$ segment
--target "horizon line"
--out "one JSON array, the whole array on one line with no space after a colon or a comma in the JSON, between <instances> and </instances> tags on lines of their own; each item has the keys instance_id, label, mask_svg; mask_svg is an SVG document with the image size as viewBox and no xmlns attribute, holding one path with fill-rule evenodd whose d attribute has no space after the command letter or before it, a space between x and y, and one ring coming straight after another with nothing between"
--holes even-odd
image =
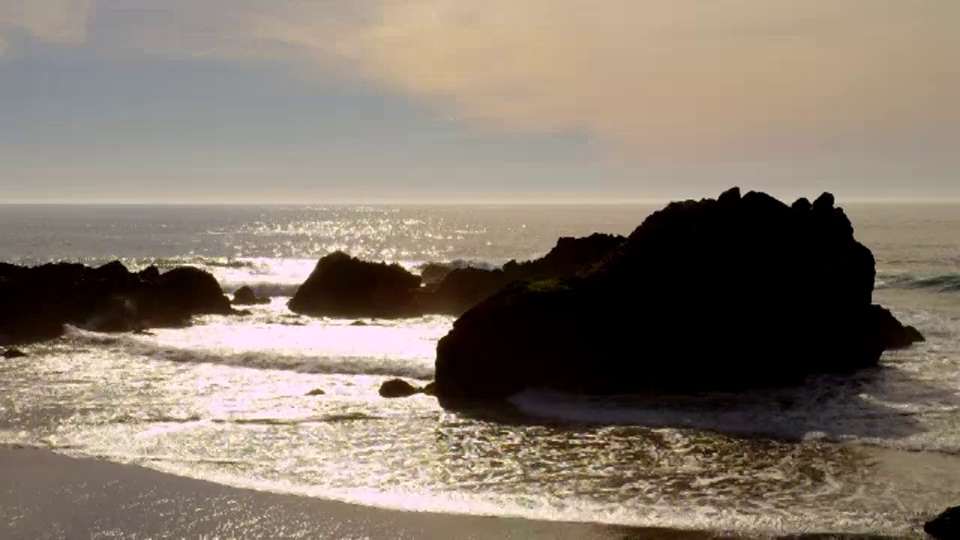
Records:
<instances>
[{"instance_id":1,"label":"horizon line","mask_svg":"<svg viewBox=\"0 0 960 540\"><path fill-rule=\"evenodd\" d=\"M689 200L716 199L715 195L706 197L679 196L675 197L602 198L587 198L578 200L562 199L526 199L522 200L498 199L429 199L422 200L408 199L345 199L307 202L290 200L266 201L177 201L161 200L157 201L143 200L40 200L0 201L0 207L55 206L113 206L142 207L153 206L208 207L295 206L299 207L322 206L524 206L631 206L665 204ZM934 197L844 197L835 194L837 205L850 204L960 204L960 196ZM788 204L800 197L774 197Z\"/></svg>"}]
</instances>

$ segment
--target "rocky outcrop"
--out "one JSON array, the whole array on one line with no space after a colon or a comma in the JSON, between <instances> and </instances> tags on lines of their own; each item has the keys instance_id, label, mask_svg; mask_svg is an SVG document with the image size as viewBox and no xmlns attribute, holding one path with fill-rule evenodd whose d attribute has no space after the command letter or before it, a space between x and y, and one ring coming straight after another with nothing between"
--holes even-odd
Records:
<instances>
[{"instance_id":1,"label":"rocky outcrop","mask_svg":"<svg viewBox=\"0 0 960 540\"><path fill-rule=\"evenodd\" d=\"M542 258L524 262L511 261L504 265L503 270L513 281L522 280L536 280L568 277L583 272L588 272L626 241L623 236L599 233L595 233L589 236L580 238L568 237L560 237L555 247Z\"/></svg>"},{"instance_id":2,"label":"rocky outcrop","mask_svg":"<svg viewBox=\"0 0 960 540\"><path fill-rule=\"evenodd\" d=\"M714 199L673 203L650 216L595 269L572 278L516 282L466 312L437 346L436 392L445 405L502 398L530 386L595 394L732 390L794 384L815 373L843 372L876 365L883 350L908 344L920 338L881 307L872 305L875 264L872 252L854 239L852 223L827 193L812 203L802 199L789 206L763 193L753 192L743 195L735 188Z\"/></svg>"},{"instance_id":3,"label":"rocky outcrop","mask_svg":"<svg viewBox=\"0 0 960 540\"><path fill-rule=\"evenodd\" d=\"M511 279L507 273L499 269L491 270L476 268L462 268L451 271L433 290L424 291L421 295L421 304L425 312L458 315L495 293L509 283Z\"/></svg>"},{"instance_id":4,"label":"rocky outcrop","mask_svg":"<svg viewBox=\"0 0 960 540\"><path fill-rule=\"evenodd\" d=\"M572 277L579 272L588 271L623 243L625 237L613 235L596 233L584 238L562 237L552 249L542 258L521 262L512 259L500 269L490 270L470 267L453 269L430 291L423 295L425 310L430 312L459 315L491 296L512 282Z\"/></svg>"},{"instance_id":5,"label":"rocky outcrop","mask_svg":"<svg viewBox=\"0 0 960 540\"><path fill-rule=\"evenodd\" d=\"M368 317L393 318L415 316L420 312L417 295L421 279L397 264L375 263L364 261L338 251L325 256L320 260L307 280L299 289L288 305L292 311L303 314L349 318Z\"/></svg>"},{"instance_id":6,"label":"rocky outcrop","mask_svg":"<svg viewBox=\"0 0 960 540\"><path fill-rule=\"evenodd\" d=\"M289 304L290 310L307 315L342 317L346 318L363 317L397 318L434 314L461 314L514 281L568 277L595 265L623 242L623 237L604 234L595 234L584 238L561 238L553 249L542 258L524 262L510 261L501 269L487 269L470 266L462 261L448 265L430 263L421 268L422 276L416 276L399 265L364 261L340 252L329 254L321 259L309 278L299 289Z\"/></svg>"},{"instance_id":7,"label":"rocky outcrop","mask_svg":"<svg viewBox=\"0 0 960 540\"><path fill-rule=\"evenodd\" d=\"M251 305L270 304L270 298L263 297L259 297L251 287L247 286L242 286L234 294L232 302L233 305Z\"/></svg>"},{"instance_id":8,"label":"rocky outcrop","mask_svg":"<svg viewBox=\"0 0 960 540\"><path fill-rule=\"evenodd\" d=\"M55 263L34 267L27 267L5 264L0 266L0 334L12 343L37 341L57 337L63 332L63 325L70 324L97 331L126 331L158 326L180 326L188 323L191 316L199 314L232 314L229 301L212 275L196 268L184 267L161 273L154 267L138 273L131 273L118 261L94 268L72 263Z\"/></svg>"},{"instance_id":9,"label":"rocky outcrop","mask_svg":"<svg viewBox=\"0 0 960 540\"><path fill-rule=\"evenodd\" d=\"M927 522L924 526L924 531L931 536L939 540L954 540L960 537L960 507L953 507L946 510L935 518Z\"/></svg>"}]
</instances>

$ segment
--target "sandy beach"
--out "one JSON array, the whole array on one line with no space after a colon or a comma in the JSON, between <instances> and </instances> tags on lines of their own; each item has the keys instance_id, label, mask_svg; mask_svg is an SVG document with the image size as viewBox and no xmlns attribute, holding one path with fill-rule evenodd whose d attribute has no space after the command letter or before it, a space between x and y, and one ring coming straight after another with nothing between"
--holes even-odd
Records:
<instances>
[{"instance_id":1,"label":"sandy beach","mask_svg":"<svg viewBox=\"0 0 960 540\"><path fill-rule=\"evenodd\" d=\"M74 459L41 449L25 447L0 448L0 539L185 538L230 539L234 538L429 539L547 538L587 540L650 538L709 538L708 534L660 530L642 531L616 527L492 517L448 515L387 510L303 497L238 489L216 484L174 476L135 466L122 465L94 459Z\"/></svg>"},{"instance_id":2,"label":"sandy beach","mask_svg":"<svg viewBox=\"0 0 960 540\"><path fill-rule=\"evenodd\" d=\"M540 521L511 518L397 511L298 496L247 490L166 474L141 467L90 459L76 459L38 448L18 446L0 447L0 539L194 538L215 539L263 538L346 539L488 539L537 538L595 540L745 538L740 536L707 532L633 528L593 524ZM802 538L841 538L833 535L806 535Z\"/></svg>"}]
</instances>

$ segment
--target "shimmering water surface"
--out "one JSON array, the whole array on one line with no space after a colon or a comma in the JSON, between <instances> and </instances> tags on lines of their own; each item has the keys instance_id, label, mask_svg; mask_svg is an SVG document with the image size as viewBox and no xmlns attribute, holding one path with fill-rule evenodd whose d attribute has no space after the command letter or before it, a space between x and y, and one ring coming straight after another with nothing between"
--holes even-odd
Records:
<instances>
[{"instance_id":1,"label":"shimmering water surface","mask_svg":"<svg viewBox=\"0 0 960 540\"><path fill-rule=\"evenodd\" d=\"M376 389L388 377L431 380L436 341L452 326L452 317L433 317L352 325L352 320L309 318L287 312L284 304L321 255L339 248L366 258L399 262L414 269L426 261L464 260L493 265L543 255L559 236L631 231L654 207L35 207L0 207L0 252L5 260L26 264L65 259L97 264L118 258L132 266L194 264L212 271L229 292L246 283L277 297L245 318L205 317L190 329L156 331L154 335L102 335L71 329L63 339L28 348L29 358L0 362L0 441L47 445L67 453L97 456L229 484L394 507L759 533L818 531L908 533L926 515L960 499L960 206L848 205L860 241L872 248L878 260L877 299L927 335L926 344L885 356L883 368L847 377L819 377L796 389L692 398L593 398L529 392L512 399L521 414L480 417L443 411L431 397L381 400ZM306 392L320 388L325 395L308 397Z\"/></svg>"}]
</instances>

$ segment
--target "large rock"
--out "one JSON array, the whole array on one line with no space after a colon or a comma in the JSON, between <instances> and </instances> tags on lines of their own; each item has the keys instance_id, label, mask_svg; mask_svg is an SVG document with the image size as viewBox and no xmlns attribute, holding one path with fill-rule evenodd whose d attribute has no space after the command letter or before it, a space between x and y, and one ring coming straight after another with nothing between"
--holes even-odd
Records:
<instances>
[{"instance_id":1,"label":"large rock","mask_svg":"<svg viewBox=\"0 0 960 540\"><path fill-rule=\"evenodd\" d=\"M603 263L589 272L569 279L517 282L465 313L437 346L436 391L445 405L502 398L530 386L599 394L659 391L687 393L714 390L733 390L795 384L812 373L843 372L876 365L883 350L914 340L904 330L889 312L871 303L876 266L871 251L855 240L851 223L827 193L812 203L800 200L792 208L761 192L742 194L735 188L714 199L673 203L648 217Z\"/></svg>"},{"instance_id":2,"label":"large rock","mask_svg":"<svg viewBox=\"0 0 960 540\"><path fill-rule=\"evenodd\" d=\"M624 237L602 234L595 234L584 238L561 238L553 249L542 258L523 262L510 261L501 269L477 268L462 260L447 264L430 263L423 266L421 276L416 276L400 266L364 261L340 252L331 253L321 259L308 279L289 303L290 310L308 315L350 318L361 317L393 318L418 316L429 313L459 315L514 281L566 277L593 267L624 241Z\"/></svg>"},{"instance_id":3,"label":"large rock","mask_svg":"<svg viewBox=\"0 0 960 540\"><path fill-rule=\"evenodd\" d=\"M420 311L416 297L420 284L420 278L398 265L363 261L341 252L334 252L320 259L314 270L289 303L291 311L309 315L319 315L348 318L365 317L396 318L416 315Z\"/></svg>"},{"instance_id":4,"label":"large rock","mask_svg":"<svg viewBox=\"0 0 960 540\"><path fill-rule=\"evenodd\" d=\"M626 240L623 236L597 233L589 236L580 238L568 237L561 237L555 246L542 258L524 262L511 261L504 265L503 271L513 280L536 280L569 277L589 270L602 261Z\"/></svg>"},{"instance_id":5,"label":"large rock","mask_svg":"<svg viewBox=\"0 0 960 540\"><path fill-rule=\"evenodd\" d=\"M953 507L946 510L935 518L924 524L924 531L931 536L939 540L954 540L960 538L960 507Z\"/></svg>"},{"instance_id":6,"label":"large rock","mask_svg":"<svg viewBox=\"0 0 960 540\"><path fill-rule=\"evenodd\" d=\"M624 242L625 237L613 235L596 233L590 236L581 238L561 237L555 246L542 258L524 262L510 261L501 269L490 270L479 268L456 268L446 274L423 298L425 309L430 312L459 315L496 293L512 282L572 277L581 272L590 270Z\"/></svg>"},{"instance_id":7,"label":"large rock","mask_svg":"<svg viewBox=\"0 0 960 540\"><path fill-rule=\"evenodd\" d=\"M498 269L492 270L477 268L457 268L447 274L439 284L434 287L432 291L426 291L421 295L424 311L436 313L459 315L498 291L511 281L510 277L503 271Z\"/></svg>"},{"instance_id":8,"label":"large rock","mask_svg":"<svg viewBox=\"0 0 960 540\"><path fill-rule=\"evenodd\" d=\"M70 263L54 263L30 268L6 264L0 266L0 335L5 335L12 343L36 341L58 337L67 323L98 331L127 331L152 326L183 325L194 315L210 313L232 313L232 308L213 276L197 268L178 268L162 274L155 269L135 274L130 272L118 261L96 268Z\"/></svg>"}]
</instances>

